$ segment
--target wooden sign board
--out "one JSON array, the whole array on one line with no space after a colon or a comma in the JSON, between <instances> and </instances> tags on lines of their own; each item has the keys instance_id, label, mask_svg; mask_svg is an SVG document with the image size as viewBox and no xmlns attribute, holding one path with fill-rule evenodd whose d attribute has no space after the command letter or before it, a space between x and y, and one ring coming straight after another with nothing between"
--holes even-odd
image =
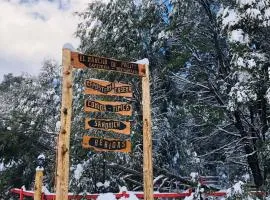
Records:
<instances>
[{"instance_id":1,"label":"wooden sign board","mask_svg":"<svg viewBox=\"0 0 270 200\"><path fill-rule=\"evenodd\" d=\"M113 59L106 58L104 57L100 57L89 55L81 54L77 52L71 52L71 65L75 68L88 68L104 70L108 70L113 71L130 74L134 75L145 76L145 67L143 64L139 64L121 61Z\"/></svg>"},{"instance_id":2,"label":"wooden sign board","mask_svg":"<svg viewBox=\"0 0 270 200\"><path fill-rule=\"evenodd\" d=\"M128 140L109 139L107 138L100 138L88 136L83 136L83 140L82 144L83 148L92 148L96 150L97 151L107 151L120 152L124 152L126 153L131 152L131 142Z\"/></svg>"},{"instance_id":3,"label":"wooden sign board","mask_svg":"<svg viewBox=\"0 0 270 200\"><path fill-rule=\"evenodd\" d=\"M84 108L85 112L110 112L119 114L127 116L131 116L132 114L132 107L130 104L123 102L113 102L101 101L87 100L86 99Z\"/></svg>"},{"instance_id":4,"label":"wooden sign board","mask_svg":"<svg viewBox=\"0 0 270 200\"><path fill-rule=\"evenodd\" d=\"M102 95L115 96L128 97L132 97L132 89L131 85L122 83L105 81L101 80L94 79L90 79L85 81L85 94Z\"/></svg>"},{"instance_id":5,"label":"wooden sign board","mask_svg":"<svg viewBox=\"0 0 270 200\"><path fill-rule=\"evenodd\" d=\"M87 130L92 129L90 128L97 129L107 131L111 131L117 133L128 135L130 135L130 129L131 126L129 121L119 121L115 120L99 119L94 119L86 118L85 123L85 129Z\"/></svg>"}]
</instances>

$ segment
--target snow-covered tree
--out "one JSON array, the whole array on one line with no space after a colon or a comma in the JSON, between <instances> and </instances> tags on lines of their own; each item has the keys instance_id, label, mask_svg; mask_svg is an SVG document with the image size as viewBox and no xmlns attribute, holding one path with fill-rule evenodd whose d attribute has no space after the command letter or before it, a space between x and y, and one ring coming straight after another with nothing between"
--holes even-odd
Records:
<instances>
[{"instance_id":1,"label":"snow-covered tree","mask_svg":"<svg viewBox=\"0 0 270 200\"><path fill-rule=\"evenodd\" d=\"M267 138L268 132L268 110L267 93L269 81L268 68L268 37L266 33L268 29L268 18L269 1L223 1L199 0L194 3L202 14L194 20L195 26L191 26L187 22L186 28L180 29L181 33L175 35L175 46L183 45L182 51L189 54L182 69L177 72L173 76L181 94L189 100L186 105L193 118L193 131L195 144L199 144L200 156L214 158L215 162L222 162L226 168L232 164L237 164L246 170L250 169L257 187L264 185L267 178L268 160L265 146L269 143ZM191 30L185 35L180 35L185 32L187 27ZM184 2L173 1L184 5Z\"/></svg>"},{"instance_id":2,"label":"snow-covered tree","mask_svg":"<svg viewBox=\"0 0 270 200\"><path fill-rule=\"evenodd\" d=\"M48 160L46 168L46 175L45 180L47 186L53 186L54 178L55 143L56 135L55 125L59 117L60 104L59 89L60 85L59 74L57 66L54 62L46 61L42 71L38 77L33 77L27 74L22 76L14 77L11 74L6 76L0 86L1 90L0 98L1 100L1 108L0 141L0 160L4 167L3 171L1 171L0 186L1 195L7 194L8 190L13 187L20 187L24 185L29 189L33 187L33 183L35 172L37 156L41 153L45 154Z\"/></svg>"}]
</instances>

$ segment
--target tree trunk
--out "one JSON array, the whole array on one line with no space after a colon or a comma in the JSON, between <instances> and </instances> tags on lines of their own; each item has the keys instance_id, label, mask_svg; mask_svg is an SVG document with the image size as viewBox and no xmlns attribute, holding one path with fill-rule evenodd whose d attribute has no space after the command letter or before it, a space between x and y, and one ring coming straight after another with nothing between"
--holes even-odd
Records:
<instances>
[{"instance_id":1,"label":"tree trunk","mask_svg":"<svg viewBox=\"0 0 270 200\"><path fill-rule=\"evenodd\" d=\"M244 148L247 155L247 161L250 168L251 169L254 180L254 182L257 188L260 188L263 184L264 183L260 167L259 166L259 162L257 152L254 152L253 148L248 144L246 144Z\"/></svg>"},{"instance_id":2,"label":"tree trunk","mask_svg":"<svg viewBox=\"0 0 270 200\"><path fill-rule=\"evenodd\" d=\"M255 152L253 147L252 149L252 144L248 141L247 141L244 147L245 152L247 155L247 161L250 168L251 169L254 180L254 182L257 188L260 188L263 184L264 183L262 173L260 168L259 165L258 155L256 151ZM239 131L241 135L242 139L243 138L248 136L248 134L245 130L241 120L241 117L239 111L235 111L234 114L236 122L235 126Z\"/></svg>"}]
</instances>

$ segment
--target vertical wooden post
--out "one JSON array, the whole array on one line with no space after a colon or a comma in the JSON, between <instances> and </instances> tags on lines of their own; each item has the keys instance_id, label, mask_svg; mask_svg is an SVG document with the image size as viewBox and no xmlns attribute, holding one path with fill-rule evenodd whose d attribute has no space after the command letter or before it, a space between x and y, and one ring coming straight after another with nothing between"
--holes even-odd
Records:
<instances>
[{"instance_id":1,"label":"vertical wooden post","mask_svg":"<svg viewBox=\"0 0 270 200\"><path fill-rule=\"evenodd\" d=\"M42 192L43 174L44 169L41 167L37 167L36 171L35 180L34 195L34 200L41 200L42 196Z\"/></svg>"},{"instance_id":2,"label":"vertical wooden post","mask_svg":"<svg viewBox=\"0 0 270 200\"><path fill-rule=\"evenodd\" d=\"M145 64L145 68L146 72L145 77L142 77L142 94L143 116L143 163L144 185L144 200L153 200L153 176L152 157L152 134L151 127L152 129L151 114L151 104L150 89L150 85L149 76L150 78L149 66Z\"/></svg>"},{"instance_id":3,"label":"vertical wooden post","mask_svg":"<svg viewBox=\"0 0 270 200\"><path fill-rule=\"evenodd\" d=\"M72 89L73 83L72 76L71 55L71 51L68 49L63 49L62 55L63 75L62 99L61 116L61 127L59 135L57 151L57 159L56 182L56 200L68 200L68 194L69 172L69 161L70 139L71 122L72 102Z\"/></svg>"}]
</instances>

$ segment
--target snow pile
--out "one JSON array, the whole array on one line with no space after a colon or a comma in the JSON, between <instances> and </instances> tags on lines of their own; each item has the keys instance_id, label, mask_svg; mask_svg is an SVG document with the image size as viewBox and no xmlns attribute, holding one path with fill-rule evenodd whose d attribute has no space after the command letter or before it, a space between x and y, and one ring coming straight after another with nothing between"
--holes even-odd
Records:
<instances>
[{"instance_id":1,"label":"snow pile","mask_svg":"<svg viewBox=\"0 0 270 200\"><path fill-rule=\"evenodd\" d=\"M136 196L136 195L131 192L129 192L125 186L121 187L120 188L119 194L120 193L125 193L129 195L129 197L122 197L118 200L139 200ZM110 193L103 193L105 194L100 194L98 198L96 199L99 200L116 200L116 196L115 198L114 194ZM106 180L104 184L101 183L103 187L103 184L105 187Z\"/></svg>"},{"instance_id":2,"label":"snow pile","mask_svg":"<svg viewBox=\"0 0 270 200\"><path fill-rule=\"evenodd\" d=\"M241 181L238 182L226 191L227 195L227 197L230 197L234 195L242 195L243 193L242 185L243 187L244 183Z\"/></svg>"},{"instance_id":3,"label":"snow pile","mask_svg":"<svg viewBox=\"0 0 270 200\"><path fill-rule=\"evenodd\" d=\"M144 59L136 61L135 63L140 64L150 65L149 64L149 60L146 58L144 58Z\"/></svg>"},{"instance_id":4,"label":"snow pile","mask_svg":"<svg viewBox=\"0 0 270 200\"><path fill-rule=\"evenodd\" d=\"M98 200L117 200L114 194L112 193L103 193L105 194L100 194L97 199Z\"/></svg>"}]
</instances>

